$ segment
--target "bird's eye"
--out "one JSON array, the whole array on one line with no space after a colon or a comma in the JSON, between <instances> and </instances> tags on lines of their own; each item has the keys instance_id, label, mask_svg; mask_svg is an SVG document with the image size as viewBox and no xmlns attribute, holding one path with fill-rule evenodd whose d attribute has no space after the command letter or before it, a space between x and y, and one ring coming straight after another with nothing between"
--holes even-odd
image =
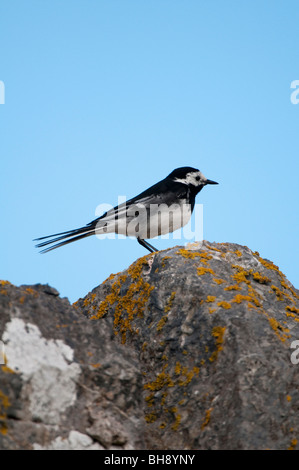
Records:
<instances>
[{"instance_id":1,"label":"bird's eye","mask_svg":"<svg viewBox=\"0 0 299 470\"><path fill-rule=\"evenodd\" d=\"M200 180L200 176L196 176L195 180L196 178L196 181L199 181Z\"/></svg>"}]
</instances>

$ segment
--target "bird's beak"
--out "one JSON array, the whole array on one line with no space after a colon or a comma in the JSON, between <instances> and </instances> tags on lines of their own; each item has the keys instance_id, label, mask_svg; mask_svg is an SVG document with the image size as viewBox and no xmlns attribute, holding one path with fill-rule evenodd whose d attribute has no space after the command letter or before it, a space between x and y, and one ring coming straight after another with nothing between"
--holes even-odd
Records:
<instances>
[{"instance_id":1,"label":"bird's beak","mask_svg":"<svg viewBox=\"0 0 299 470\"><path fill-rule=\"evenodd\" d=\"M220 183L207 179L205 182L205 184L218 184Z\"/></svg>"}]
</instances>

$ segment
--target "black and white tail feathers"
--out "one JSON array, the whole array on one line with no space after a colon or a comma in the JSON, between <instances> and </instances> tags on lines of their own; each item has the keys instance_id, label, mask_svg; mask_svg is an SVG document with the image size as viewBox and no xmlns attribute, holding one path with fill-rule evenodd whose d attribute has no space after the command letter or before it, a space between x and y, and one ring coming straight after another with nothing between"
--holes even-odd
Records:
<instances>
[{"instance_id":1,"label":"black and white tail feathers","mask_svg":"<svg viewBox=\"0 0 299 470\"><path fill-rule=\"evenodd\" d=\"M37 244L36 247L39 248L52 244L61 240L66 240L55 244L52 246L44 249L39 252L45 253L67 244L95 234L95 230L97 223L99 219L96 219L84 227L77 229L59 233L35 239L34 241L46 240Z\"/></svg>"}]
</instances>

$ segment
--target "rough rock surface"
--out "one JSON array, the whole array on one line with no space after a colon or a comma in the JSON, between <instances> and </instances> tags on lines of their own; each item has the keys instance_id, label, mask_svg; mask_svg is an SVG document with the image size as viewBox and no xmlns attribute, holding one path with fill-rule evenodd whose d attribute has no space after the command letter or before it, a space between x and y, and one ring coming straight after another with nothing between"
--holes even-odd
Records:
<instances>
[{"instance_id":1,"label":"rough rock surface","mask_svg":"<svg viewBox=\"0 0 299 470\"><path fill-rule=\"evenodd\" d=\"M296 448L299 431L299 366L291 357L296 358L293 341L299 341L299 293L287 280L278 267L241 245L202 242L185 247L177 247L140 258L126 270L110 277L102 284L72 306L52 288L40 285L15 287L3 281L0 285L0 338L4 342L5 365L0 366L0 449L291 449Z\"/></svg>"}]
</instances>

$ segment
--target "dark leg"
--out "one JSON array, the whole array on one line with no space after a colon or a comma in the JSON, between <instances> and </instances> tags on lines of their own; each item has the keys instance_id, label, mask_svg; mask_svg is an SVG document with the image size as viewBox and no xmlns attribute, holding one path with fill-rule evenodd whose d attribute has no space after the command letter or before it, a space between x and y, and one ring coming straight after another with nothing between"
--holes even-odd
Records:
<instances>
[{"instance_id":1,"label":"dark leg","mask_svg":"<svg viewBox=\"0 0 299 470\"><path fill-rule=\"evenodd\" d=\"M152 253L152 252L159 251L155 248L150 244L143 239L140 239L138 236L137 239L138 243L148 250Z\"/></svg>"}]
</instances>

